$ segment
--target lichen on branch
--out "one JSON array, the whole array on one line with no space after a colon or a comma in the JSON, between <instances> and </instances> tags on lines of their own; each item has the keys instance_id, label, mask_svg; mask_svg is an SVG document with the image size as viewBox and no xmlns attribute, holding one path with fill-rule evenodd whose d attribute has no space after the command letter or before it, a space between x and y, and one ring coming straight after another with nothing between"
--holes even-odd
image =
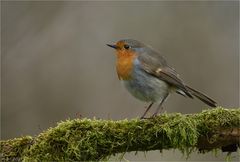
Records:
<instances>
[{"instance_id":1,"label":"lichen on branch","mask_svg":"<svg viewBox=\"0 0 240 162\"><path fill-rule=\"evenodd\" d=\"M87 118L80 119L68 120L58 123L56 127L47 130L35 137L28 136L4 141L1 141L1 157L3 161L23 160L28 161L89 161L104 160L115 154L133 151L145 151L154 150L177 149L188 155L193 151L199 151L202 153L216 149L221 149L229 152L236 151L235 147L239 148L240 128L240 109L226 109L219 107L218 108L206 110L197 114L182 114L178 113L170 114L162 114L154 118L141 120L137 119L113 121L114 120L86 119Z\"/></svg>"}]
</instances>

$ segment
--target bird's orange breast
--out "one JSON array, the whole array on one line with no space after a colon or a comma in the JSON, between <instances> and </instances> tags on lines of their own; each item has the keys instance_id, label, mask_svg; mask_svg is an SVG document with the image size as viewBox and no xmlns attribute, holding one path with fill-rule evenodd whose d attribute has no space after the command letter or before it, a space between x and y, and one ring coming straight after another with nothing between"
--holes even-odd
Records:
<instances>
[{"instance_id":1,"label":"bird's orange breast","mask_svg":"<svg viewBox=\"0 0 240 162\"><path fill-rule=\"evenodd\" d=\"M133 69L134 63L133 65L134 61L135 57L136 59L136 54L134 52L124 51L118 51L117 54L117 61L116 68L118 76L119 79L122 80L127 80L131 79L131 73Z\"/></svg>"}]
</instances>

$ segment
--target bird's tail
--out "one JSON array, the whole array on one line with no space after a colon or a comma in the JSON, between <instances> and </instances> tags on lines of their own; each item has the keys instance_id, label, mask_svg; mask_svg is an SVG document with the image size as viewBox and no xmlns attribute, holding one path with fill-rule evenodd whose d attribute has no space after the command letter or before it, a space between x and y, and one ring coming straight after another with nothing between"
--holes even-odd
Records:
<instances>
[{"instance_id":1,"label":"bird's tail","mask_svg":"<svg viewBox=\"0 0 240 162\"><path fill-rule=\"evenodd\" d=\"M186 86L186 88L192 95L196 97L203 102L212 107L217 107L217 103L215 101L204 94L188 86Z\"/></svg>"}]
</instances>

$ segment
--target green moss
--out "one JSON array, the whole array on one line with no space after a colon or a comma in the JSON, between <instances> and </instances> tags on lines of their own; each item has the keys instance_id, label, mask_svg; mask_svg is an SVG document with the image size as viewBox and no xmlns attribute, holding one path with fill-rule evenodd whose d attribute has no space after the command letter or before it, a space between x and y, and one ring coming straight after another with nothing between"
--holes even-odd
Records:
<instances>
[{"instance_id":1,"label":"green moss","mask_svg":"<svg viewBox=\"0 0 240 162\"><path fill-rule=\"evenodd\" d=\"M33 142L33 138L29 136L26 136L26 137L11 139L13 140L1 141L1 157L6 161L21 161L23 158L23 156L28 149L29 149Z\"/></svg>"},{"instance_id":2,"label":"green moss","mask_svg":"<svg viewBox=\"0 0 240 162\"><path fill-rule=\"evenodd\" d=\"M141 120L137 119L116 121L109 120L81 119L68 120L60 123L54 128L50 128L33 139L32 137L25 137L8 141L1 141L2 153L4 160L13 159L19 157L23 160L28 161L81 161L88 160L92 161L101 160L105 160L111 156L119 153L123 153L131 151L144 151L170 149L180 149L184 154L189 155L193 151L197 150L196 148L199 138L199 137L223 128L230 128L239 127L240 113L240 109L226 109L219 107L220 108L206 110L201 113L192 115L183 115L178 113L174 114L163 114L151 119ZM218 137L213 137L213 143Z\"/></svg>"}]
</instances>

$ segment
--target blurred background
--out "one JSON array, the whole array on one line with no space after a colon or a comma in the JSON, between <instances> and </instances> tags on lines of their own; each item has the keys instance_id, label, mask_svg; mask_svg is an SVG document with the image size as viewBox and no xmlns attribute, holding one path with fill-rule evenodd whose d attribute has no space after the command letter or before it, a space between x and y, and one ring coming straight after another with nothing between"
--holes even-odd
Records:
<instances>
[{"instance_id":1,"label":"blurred background","mask_svg":"<svg viewBox=\"0 0 240 162\"><path fill-rule=\"evenodd\" d=\"M127 118L129 119L141 116L147 104L132 97L118 80L115 70L115 52L104 44L112 43L124 38L131 38L139 40L161 52L172 66L176 69L186 83L212 97L222 106L230 108L239 107L239 12L239 1L216 1L178 2L174 1L164 2L97 2L63 2L46 1L38 2L1 2L1 116L1 139L8 139L28 135L36 135L47 128L56 126L56 122L63 120L77 118L81 116L89 118L97 117L97 118L118 120ZM197 113L208 107L199 101L185 98L176 94L172 94L164 106L166 112ZM161 154L157 151L151 151L146 154L142 153L129 153L125 155L126 160L159 161L186 161L178 151L165 151ZM211 153L203 155L191 155L189 161L224 161L225 154L220 153L217 158ZM237 160L240 156L236 154L233 160Z\"/></svg>"}]
</instances>

